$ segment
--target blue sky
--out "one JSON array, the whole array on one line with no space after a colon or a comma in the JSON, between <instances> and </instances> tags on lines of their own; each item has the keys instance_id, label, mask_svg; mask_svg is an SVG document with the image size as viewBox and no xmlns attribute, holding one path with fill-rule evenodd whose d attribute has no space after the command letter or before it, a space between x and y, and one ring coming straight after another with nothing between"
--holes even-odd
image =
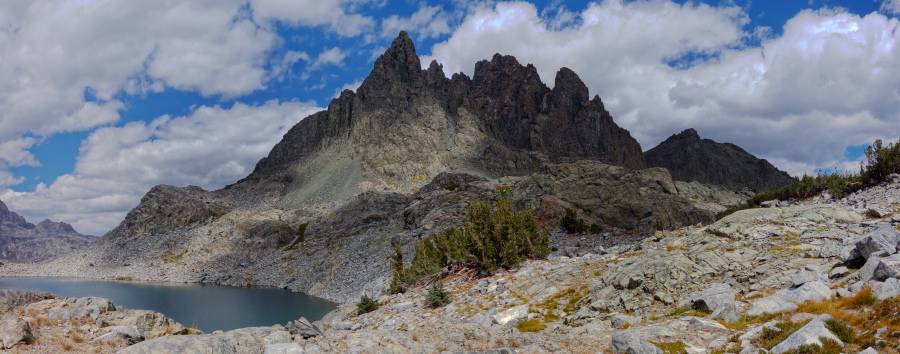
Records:
<instances>
[{"instance_id":1,"label":"blue sky","mask_svg":"<svg viewBox=\"0 0 900 354\"><path fill-rule=\"evenodd\" d=\"M47 218L71 223L81 232L100 235L115 226L153 184L196 185L213 190L244 177L293 124L325 106L341 89L355 89L400 30L408 30L425 65L436 59L448 75L461 71L471 75L475 63L498 52L535 65L548 86L560 66L570 67L602 99L618 124L630 130L645 150L685 128L696 128L702 137L737 144L794 175L824 169L856 169L862 149L877 138L895 142L900 136L900 33L897 29L900 0L819 1L556 1L408 1L371 0L95 1L2 2L0 10L0 142L0 199L33 222Z\"/></svg>"}]
</instances>

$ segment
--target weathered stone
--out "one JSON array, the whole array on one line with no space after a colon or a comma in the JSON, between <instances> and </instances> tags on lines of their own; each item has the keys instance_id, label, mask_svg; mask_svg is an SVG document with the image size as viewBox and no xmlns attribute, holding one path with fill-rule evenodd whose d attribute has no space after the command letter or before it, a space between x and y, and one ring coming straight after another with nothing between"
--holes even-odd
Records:
<instances>
[{"instance_id":1,"label":"weathered stone","mask_svg":"<svg viewBox=\"0 0 900 354\"><path fill-rule=\"evenodd\" d=\"M890 278L896 278L900 277L900 254L894 254L889 257L878 259L873 271L871 279L874 280L883 281Z\"/></svg>"},{"instance_id":2,"label":"weathered stone","mask_svg":"<svg viewBox=\"0 0 900 354\"><path fill-rule=\"evenodd\" d=\"M790 287L798 287L808 282L819 280L821 276L817 267L806 267L799 271L792 276Z\"/></svg>"},{"instance_id":3,"label":"weathered stone","mask_svg":"<svg viewBox=\"0 0 900 354\"><path fill-rule=\"evenodd\" d=\"M793 311L798 308L796 304L790 302L779 296L770 296L755 300L749 309L745 312L745 316L749 319L755 317Z\"/></svg>"},{"instance_id":4,"label":"weathered stone","mask_svg":"<svg viewBox=\"0 0 900 354\"><path fill-rule=\"evenodd\" d=\"M88 318L97 319L100 314L100 310L93 308L62 308L60 309L54 309L49 311L47 315L48 318L56 320L64 320L81 319Z\"/></svg>"},{"instance_id":5,"label":"weathered stone","mask_svg":"<svg viewBox=\"0 0 900 354\"><path fill-rule=\"evenodd\" d=\"M301 317L300 319L290 322L286 325L284 329L293 335L299 335L306 339L322 335L322 333L309 322L305 317Z\"/></svg>"},{"instance_id":6,"label":"weathered stone","mask_svg":"<svg viewBox=\"0 0 900 354\"><path fill-rule=\"evenodd\" d=\"M900 244L900 232L894 228L888 223L880 223L865 235L846 247L841 252L840 259L843 263L854 261L860 258L864 259L868 259L871 254L878 252L884 252L888 255L896 253L898 244Z\"/></svg>"},{"instance_id":7,"label":"weathered stone","mask_svg":"<svg viewBox=\"0 0 900 354\"><path fill-rule=\"evenodd\" d=\"M900 280L893 278L889 278L883 282L874 282L871 287L872 291L872 295L876 297L879 300L884 300L894 298L900 296Z\"/></svg>"},{"instance_id":8,"label":"weathered stone","mask_svg":"<svg viewBox=\"0 0 900 354\"><path fill-rule=\"evenodd\" d=\"M298 343L294 342L288 343L279 343L266 345L264 354L304 354L305 352L302 346Z\"/></svg>"},{"instance_id":9,"label":"weathered stone","mask_svg":"<svg viewBox=\"0 0 900 354\"><path fill-rule=\"evenodd\" d=\"M143 331L139 328L135 326L125 327L127 326L117 326L112 328L110 332L96 338L95 341L112 341L120 339L123 340L129 344L133 344L144 341L145 337Z\"/></svg>"},{"instance_id":10,"label":"weathered stone","mask_svg":"<svg viewBox=\"0 0 900 354\"><path fill-rule=\"evenodd\" d=\"M642 319L641 316L616 315L615 315L611 319L611 327L614 329L625 329L626 324L630 326L640 323Z\"/></svg>"},{"instance_id":11,"label":"weathered stone","mask_svg":"<svg viewBox=\"0 0 900 354\"><path fill-rule=\"evenodd\" d=\"M717 322L711 319L704 318L698 317L691 317L688 321L688 328L695 330L710 332L715 331L728 331L728 328Z\"/></svg>"},{"instance_id":12,"label":"weathered stone","mask_svg":"<svg viewBox=\"0 0 900 354\"><path fill-rule=\"evenodd\" d=\"M626 331L613 334L611 341L610 348L614 353L643 354L662 354L663 351L649 342L632 333Z\"/></svg>"},{"instance_id":13,"label":"weathered stone","mask_svg":"<svg viewBox=\"0 0 900 354\"><path fill-rule=\"evenodd\" d=\"M685 306L701 312L711 313L715 311L720 307L734 304L735 291L727 284L718 284L710 288L693 294L692 294L685 304Z\"/></svg>"},{"instance_id":14,"label":"weathered stone","mask_svg":"<svg viewBox=\"0 0 900 354\"><path fill-rule=\"evenodd\" d=\"M13 319L7 319L0 322L0 345L2 345L1 349L9 349L19 343L30 344L34 342L35 338L30 325L28 322L20 318Z\"/></svg>"},{"instance_id":15,"label":"weathered stone","mask_svg":"<svg viewBox=\"0 0 900 354\"><path fill-rule=\"evenodd\" d=\"M715 235L737 239L757 239L767 237L768 232L783 227L800 230L833 222L851 224L860 222L862 218L857 214L836 205L819 204L801 205L780 208L758 208L738 211L724 218L709 226L707 230Z\"/></svg>"},{"instance_id":16,"label":"weathered stone","mask_svg":"<svg viewBox=\"0 0 900 354\"><path fill-rule=\"evenodd\" d=\"M737 304L733 302L731 303L727 303L716 308L709 316L710 319L721 319L728 323L734 323L740 321L741 316L737 308Z\"/></svg>"},{"instance_id":17,"label":"weathered stone","mask_svg":"<svg viewBox=\"0 0 900 354\"><path fill-rule=\"evenodd\" d=\"M833 319L829 314L823 314L818 316L801 328L789 336L783 341L771 349L771 353L778 354L783 353L792 349L796 349L802 345L817 344L821 345L819 338L822 337L833 340L843 345L840 339L828 330L825 326L825 321Z\"/></svg>"},{"instance_id":18,"label":"weathered stone","mask_svg":"<svg viewBox=\"0 0 900 354\"><path fill-rule=\"evenodd\" d=\"M83 297L77 299L74 306L77 308L86 308L97 309L100 313L104 313L108 311L114 311L115 307L112 302L108 299L96 297Z\"/></svg>"},{"instance_id":19,"label":"weathered stone","mask_svg":"<svg viewBox=\"0 0 900 354\"><path fill-rule=\"evenodd\" d=\"M806 257L811 258L827 258L839 256L842 250L842 245L837 242L830 240L826 240L821 247L807 252L805 254Z\"/></svg>"},{"instance_id":20,"label":"weathered stone","mask_svg":"<svg viewBox=\"0 0 900 354\"><path fill-rule=\"evenodd\" d=\"M262 340L274 332L283 330L279 328L267 327L250 327L229 331L219 335L199 335L165 336L141 342L119 351L124 354L130 354L185 353L211 353L224 354L253 353L258 352L267 345L278 343L267 343Z\"/></svg>"},{"instance_id":21,"label":"weathered stone","mask_svg":"<svg viewBox=\"0 0 900 354\"><path fill-rule=\"evenodd\" d=\"M884 210L885 209L874 208L870 208L867 213L868 216L874 218L882 218L890 214L890 211Z\"/></svg>"},{"instance_id":22,"label":"weathered stone","mask_svg":"<svg viewBox=\"0 0 900 354\"><path fill-rule=\"evenodd\" d=\"M818 301L827 299L833 296L833 292L823 281L814 281L812 282L808 282L799 287L779 290L774 296L778 296L787 301L797 304L801 304L807 301Z\"/></svg>"},{"instance_id":23,"label":"weathered stone","mask_svg":"<svg viewBox=\"0 0 900 354\"><path fill-rule=\"evenodd\" d=\"M520 305L500 312L492 316L495 323L506 326L504 325L514 326L526 320L528 313L528 305Z\"/></svg>"},{"instance_id":24,"label":"weathered stone","mask_svg":"<svg viewBox=\"0 0 900 354\"><path fill-rule=\"evenodd\" d=\"M337 330L350 330L352 326L352 323L344 322L338 317L334 317L331 322L330 325L331 328Z\"/></svg>"},{"instance_id":25,"label":"weathered stone","mask_svg":"<svg viewBox=\"0 0 900 354\"><path fill-rule=\"evenodd\" d=\"M829 272L829 277L830 279L834 279L839 278L845 276L849 271L848 267L843 266L839 266L841 267L836 267Z\"/></svg>"}]
</instances>

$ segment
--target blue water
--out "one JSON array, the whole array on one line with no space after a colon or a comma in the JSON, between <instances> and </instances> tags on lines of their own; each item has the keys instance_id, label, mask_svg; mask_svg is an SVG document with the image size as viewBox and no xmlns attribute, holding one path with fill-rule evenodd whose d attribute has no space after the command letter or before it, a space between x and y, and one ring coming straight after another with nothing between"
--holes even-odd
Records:
<instances>
[{"instance_id":1,"label":"blue water","mask_svg":"<svg viewBox=\"0 0 900 354\"><path fill-rule=\"evenodd\" d=\"M217 330L228 330L245 327L283 324L304 317L313 322L335 308L335 303L303 294L275 288L242 288L212 285L175 283L101 280L91 280L75 278L39 277L0 277L0 289L42 291L65 297L94 296L111 299L114 305L132 309L154 310L160 312L185 326L197 328L207 333Z\"/></svg>"}]
</instances>

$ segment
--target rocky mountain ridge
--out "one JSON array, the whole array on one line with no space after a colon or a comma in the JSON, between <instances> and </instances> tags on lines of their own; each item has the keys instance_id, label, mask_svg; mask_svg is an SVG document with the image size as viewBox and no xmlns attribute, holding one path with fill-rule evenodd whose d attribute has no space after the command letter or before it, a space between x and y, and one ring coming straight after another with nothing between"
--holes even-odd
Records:
<instances>
[{"instance_id":1,"label":"rocky mountain ridge","mask_svg":"<svg viewBox=\"0 0 900 354\"><path fill-rule=\"evenodd\" d=\"M202 335L172 335L156 326L145 330L146 321L136 322L128 310L103 306L100 311L90 310L90 304L105 304L101 299L49 299L45 295L17 301L11 310L0 310L0 336L6 349L54 351L63 341L35 341L59 333L84 335L92 344L70 344L82 348L99 348L99 352L122 349L130 354L176 351L282 352L551 353L655 353L672 352L783 353L804 348L805 352L823 352L823 346L846 353L896 353L900 343L895 325L900 295L900 252L900 217L874 217L871 209L891 213L900 211L900 178L838 199L825 195L776 207L742 210L708 226L655 232L652 236L630 242L581 250L566 245L590 241L598 236L554 234L552 244L560 249L545 260L530 260L517 267L485 277L463 272L444 279L446 289L452 293L453 303L435 309L427 305L425 287L379 298L380 309L358 315L356 306L348 304L311 323L304 319L267 327L255 327ZM433 192L462 181L458 175L426 188ZM113 320L83 322L92 315ZM69 318L47 322L65 313ZM167 328L184 328L169 322Z\"/></svg>"},{"instance_id":2,"label":"rocky mountain ridge","mask_svg":"<svg viewBox=\"0 0 900 354\"><path fill-rule=\"evenodd\" d=\"M542 165L585 159L636 169L645 168L640 146L627 131L616 125L598 97L590 98L587 88L574 72L566 68L559 69L553 89L547 88L532 65L523 66L514 57L498 55L477 63L473 78L460 73L446 77L441 66L434 61L423 71L413 43L405 32L401 32L386 52L376 60L373 70L355 92L346 90L323 111L306 118L291 129L266 157L260 160L249 179L270 175L285 174L295 180L281 204L285 207L293 207L311 202L341 200L365 190L376 188L393 191L412 191L442 172L461 172L490 178L539 172Z\"/></svg>"},{"instance_id":3,"label":"rocky mountain ridge","mask_svg":"<svg viewBox=\"0 0 900 354\"><path fill-rule=\"evenodd\" d=\"M86 236L78 233L70 224L45 220L36 225L28 222L21 216L9 210L5 204L0 200L0 259L17 262L29 262L47 260L83 247L98 238L94 236Z\"/></svg>"},{"instance_id":4,"label":"rocky mountain ridge","mask_svg":"<svg viewBox=\"0 0 900 354\"><path fill-rule=\"evenodd\" d=\"M791 183L791 177L786 173L777 169L766 160L757 158L736 145L728 143L718 143L709 139L701 139L695 129L687 129L678 134L675 134L643 154L648 166L667 168L675 180L687 182L694 181L709 185L718 186L737 191L744 189L758 192L776 189Z\"/></svg>"}]
</instances>

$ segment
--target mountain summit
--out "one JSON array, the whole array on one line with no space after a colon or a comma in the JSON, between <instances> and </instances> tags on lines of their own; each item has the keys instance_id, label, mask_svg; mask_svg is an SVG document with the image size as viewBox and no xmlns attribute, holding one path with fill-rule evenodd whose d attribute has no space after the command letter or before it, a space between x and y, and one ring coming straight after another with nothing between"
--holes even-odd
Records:
<instances>
[{"instance_id":1,"label":"mountain summit","mask_svg":"<svg viewBox=\"0 0 900 354\"><path fill-rule=\"evenodd\" d=\"M644 156L649 166L667 168L674 179L687 182L694 181L735 190L746 189L761 191L777 189L791 182L791 177L785 172L779 170L766 160L757 158L736 145L728 143L718 143L709 139L701 139L696 130L687 129L678 134L674 134L657 146L645 152Z\"/></svg>"},{"instance_id":2,"label":"mountain summit","mask_svg":"<svg viewBox=\"0 0 900 354\"><path fill-rule=\"evenodd\" d=\"M27 222L26 219L14 212L10 211L4 203L0 200L0 259L18 262L27 262L44 260L68 253L84 246L97 238L93 236L86 236L79 233L67 223L45 220L37 225Z\"/></svg>"},{"instance_id":3,"label":"mountain summit","mask_svg":"<svg viewBox=\"0 0 900 354\"><path fill-rule=\"evenodd\" d=\"M551 90L541 80L534 66L520 64L514 57L497 55L476 64L473 79L460 72L447 79L441 65L434 61L423 71L413 43L405 32L401 32L387 51L376 60L374 68L355 93L347 89L323 111L306 118L291 129L266 157L259 161L250 179L283 173L300 182L289 193L292 206L310 201L339 200L358 193L370 186L379 186L388 190L409 191L442 172L455 171L493 178L508 175L523 175L537 171L543 164L588 159L632 169L645 168L640 146L628 131L615 124L598 96L590 98L587 88L574 72L566 68L560 69L555 79L555 87Z\"/></svg>"}]
</instances>

